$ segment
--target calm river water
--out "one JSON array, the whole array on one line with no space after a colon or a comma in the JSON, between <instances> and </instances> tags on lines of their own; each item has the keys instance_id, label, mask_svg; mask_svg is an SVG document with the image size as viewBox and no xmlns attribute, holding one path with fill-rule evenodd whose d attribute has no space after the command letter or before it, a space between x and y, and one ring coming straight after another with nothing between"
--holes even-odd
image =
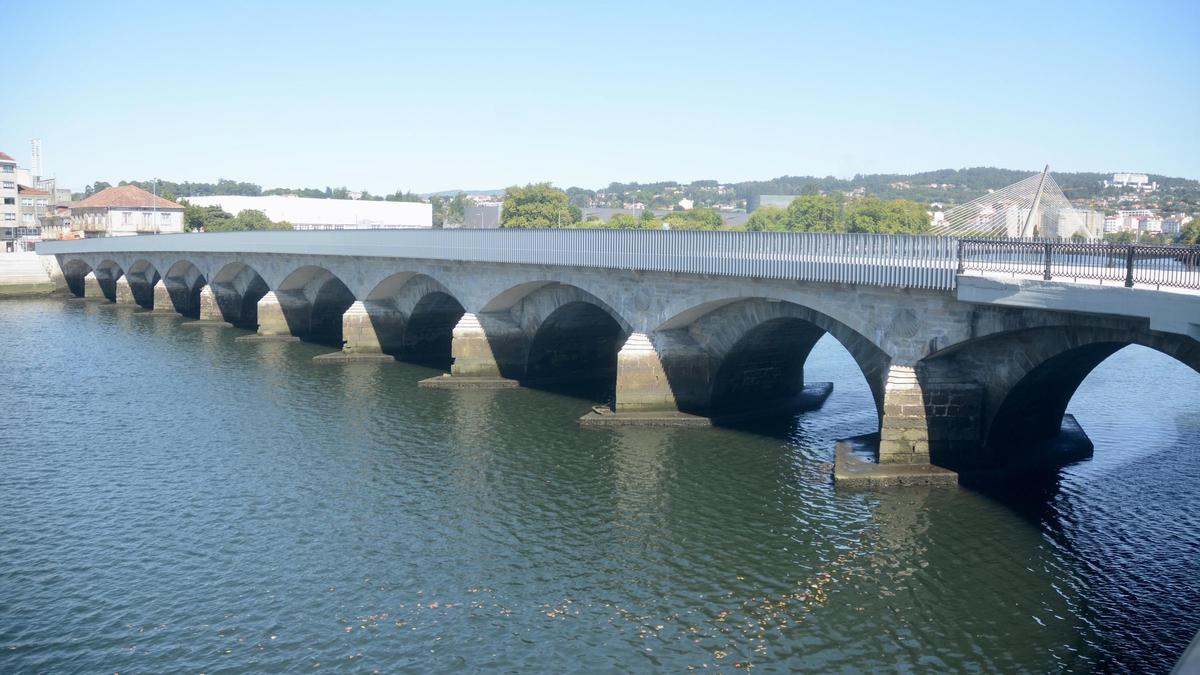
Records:
<instances>
[{"instance_id":1,"label":"calm river water","mask_svg":"<svg viewBox=\"0 0 1200 675\"><path fill-rule=\"evenodd\" d=\"M241 344L236 330L180 328L175 318L152 318L111 306L35 300L0 302L0 410L0 672L163 672L481 670L585 672L754 668L780 670L1166 671L1200 626L1200 375L1153 351L1127 347L1087 379L1070 408L1097 445L1095 458L1064 469L1056 479L994 495L963 488L864 493L836 491L829 480L833 438L873 430L874 419L866 383L837 343L822 341L806 368L809 379L836 382L826 406L762 434L723 430L600 430L575 427L590 402L540 391L426 391L414 384L435 371L408 365L314 366L309 359L329 349L303 344Z\"/></svg>"}]
</instances>

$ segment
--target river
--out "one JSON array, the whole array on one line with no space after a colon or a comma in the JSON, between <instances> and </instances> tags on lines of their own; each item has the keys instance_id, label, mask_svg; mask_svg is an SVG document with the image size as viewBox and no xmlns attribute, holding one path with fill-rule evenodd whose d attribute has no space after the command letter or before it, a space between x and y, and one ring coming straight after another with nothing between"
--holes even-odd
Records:
<instances>
[{"instance_id":1,"label":"river","mask_svg":"<svg viewBox=\"0 0 1200 675\"><path fill-rule=\"evenodd\" d=\"M1131 346L1108 359L1082 386L1069 408L1096 443L1095 456L1048 479L984 493L966 488L913 488L877 493L836 491L830 480L833 439L874 430L874 412L865 382L846 352L826 337L805 367L808 380L836 383L824 407L754 433L724 429L579 429L574 422L591 403L542 390L434 391L414 384L437 371L406 364L314 366L315 344L237 344L238 330L180 328L177 318L137 316L128 308L55 300L0 302L0 410L0 672L548 671L597 673L701 668L729 670L1167 671L1200 626L1200 375L1157 352Z\"/></svg>"}]
</instances>

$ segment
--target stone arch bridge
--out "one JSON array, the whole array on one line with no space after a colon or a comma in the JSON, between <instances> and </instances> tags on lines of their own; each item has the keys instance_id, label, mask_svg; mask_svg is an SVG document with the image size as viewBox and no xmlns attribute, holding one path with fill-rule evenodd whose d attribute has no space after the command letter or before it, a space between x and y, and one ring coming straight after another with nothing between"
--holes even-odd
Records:
<instances>
[{"instance_id":1,"label":"stone arch bridge","mask_svg":"<svg viewBox=\"0 0 1200 675\"><path fill-rule=\"evenodd\" d=\"M804 362L818 339L829 333L854 357L873 394L879 420L877 460L880 466L937 467L984 473L1042 459L1071 424L1064 411L1077 386L1100 361L1126 345L1141 344L1170 355L1200 372L1200 296L1193 290L1048 280L1050 268L973 271L958 241L943 238L813 234L570 230L566 231L381 231L242 233L146 236L43 243L39 252L56 256L66 285L75 296L195 318L194 326L231 325L256 331L249 340L311 340L339 348L335 360L411 360L445 366L444 386L508 386L589 380L608 384L613 421L668 421L785 407L804 397Z\"/></svg>"}]
</instances>

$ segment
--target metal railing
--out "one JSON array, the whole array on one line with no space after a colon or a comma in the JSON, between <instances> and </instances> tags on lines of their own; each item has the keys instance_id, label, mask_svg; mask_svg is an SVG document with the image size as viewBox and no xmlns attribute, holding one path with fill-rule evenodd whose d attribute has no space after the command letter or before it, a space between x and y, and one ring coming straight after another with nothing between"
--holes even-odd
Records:
<instances>
[{"instance_id":1,"label":"metal railing","mask_svg":"<svg viewBox=\"0 0 1200 675\"><path fill-rule=\"evenodd\" d=\"M358 256L582 267L947 290L954 289L957 242L949 238L923 236L768 232L567 229L561 230L501 230L453 229L449 230L365 230L183 234L47 242L41 252L53 254L88 253L268 253Z\"/></svg>"},{"instance_id":2,"label":"metal railing","mask_svg":"<svg viewBox=\"0 0 1200 675\"><path fill-rule=\"evenodd\" d=\"M982 239L963 239L958 242L958 273L979 272L1078 281L1112 282L1129 288L1140 285L1167 288L1200 289L1200 247L1101 243L1088 243Z\"/></svg>"}]
</instances>

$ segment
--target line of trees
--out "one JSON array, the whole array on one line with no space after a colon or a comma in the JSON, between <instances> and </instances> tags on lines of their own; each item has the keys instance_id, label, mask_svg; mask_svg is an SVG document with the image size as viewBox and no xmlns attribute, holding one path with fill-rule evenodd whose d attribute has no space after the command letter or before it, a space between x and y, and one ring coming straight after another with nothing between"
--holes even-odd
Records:
<instances>
[{"instance_id":1,"label":"line of trees","mask_svg":"<svg viewBox=\"0 0 1200 675\"><path fill-rule=\"evenodd\" d=\"M294 225L286 221L273 221L260 210L244 210L233 216L218 206L204 207L190 204L185 200L178 200L184 207L185 228L189 231L208 232L282 230L292 230Z\"/></svg>"},{"instance_id":2,"label":"line of trees","mask_svg":"<svg viewBox=\"0 0 1200 675\"><path fill-rule=\"evenodd\" d=\"M868 197L846 201L839 196L809 194L798 197L786 208L767 206L755 210L748 219L746 229L756 231L831 232L895 234L920 234L930 232L930 216L921 204L903 199L885 200L873 197Z\"/></svg>"},{"instance_id":3,"label":"line of trees","mask_svg":"<svg viewBox=\"0 0 1200 675\"><path fill-rule=\"evenodd\" d=\"M647 208L638 217L628 214L616 214L606 222L596 219L583 220L581 210L565 191L555 188L549 183L539 183L522 186L513 186L506 190L500 225L503 228L584 228L607 229L662 229L666 226L672 229L723 229L724 222L719 213L713 209L704 208L672 212L660 218Z\"/></svg>"}]
</instances>

